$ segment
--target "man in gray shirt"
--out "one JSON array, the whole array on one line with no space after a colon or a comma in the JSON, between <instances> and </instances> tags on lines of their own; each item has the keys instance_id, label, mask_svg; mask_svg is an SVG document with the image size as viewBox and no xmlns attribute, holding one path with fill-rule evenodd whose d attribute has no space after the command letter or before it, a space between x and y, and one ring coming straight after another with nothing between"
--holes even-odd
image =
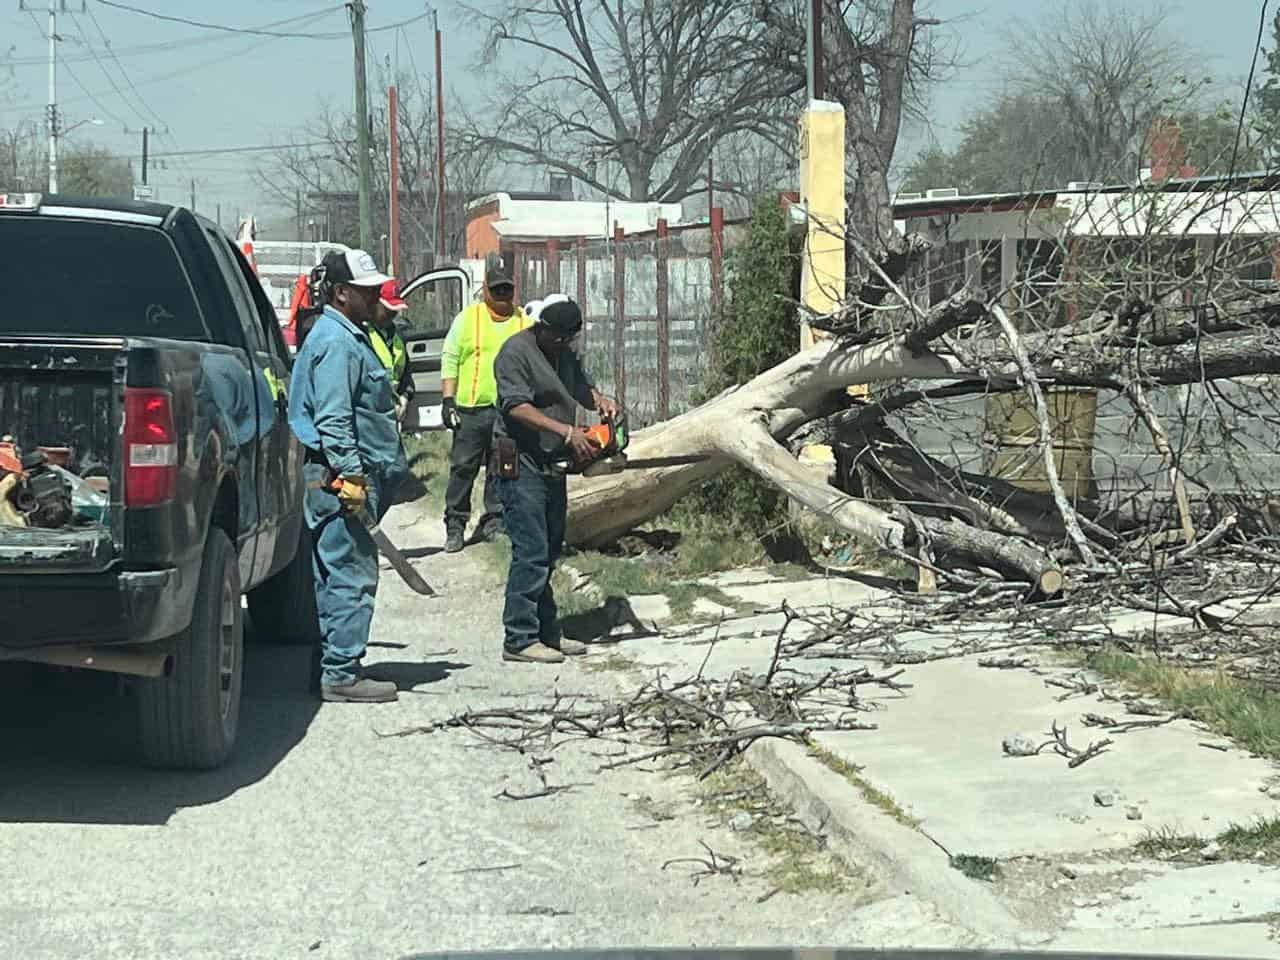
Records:
<instances>
[{"instance_id":1,"label":"man in gray shirt","mask_svg":"<svg viewBox=\"0 0 1280 960\"><path fill-rule=\"evenodd\" d=\"M504 607L504 660L540 663L561 663L566 655L585 654L586 645L561 636L551 584L552 569L562 547L567 515L566 478L555 462L568 458L583 465L600 453L579 424L579 408L597 411L602 417L617 417L617 402L599 393L569 345L582 329L582 316L577 304L562 295L553 295L544 301L532 327L511 336L499 351L494 366L500 415L493 430L499 463L498 488L512 550Z\"/></svg>"}]
</instances>

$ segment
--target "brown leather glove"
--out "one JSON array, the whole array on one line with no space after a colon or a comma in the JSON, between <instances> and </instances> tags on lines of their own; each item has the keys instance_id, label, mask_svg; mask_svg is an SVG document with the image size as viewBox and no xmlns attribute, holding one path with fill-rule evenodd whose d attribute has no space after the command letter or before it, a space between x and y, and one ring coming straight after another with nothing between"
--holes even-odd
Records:
<instances>
[{"instance_id":1,"label":"brown leather glove","mask_svg":"<svg viewBox=\"0 0 1280 960\"><path fill-rule=\"evenodd\" d=\"M361 510L366 506L368 498L368 479L362 475L344 475L338 477L335 482L335 492L344 509L354 512Z\"/></svg>"}]
</instances>

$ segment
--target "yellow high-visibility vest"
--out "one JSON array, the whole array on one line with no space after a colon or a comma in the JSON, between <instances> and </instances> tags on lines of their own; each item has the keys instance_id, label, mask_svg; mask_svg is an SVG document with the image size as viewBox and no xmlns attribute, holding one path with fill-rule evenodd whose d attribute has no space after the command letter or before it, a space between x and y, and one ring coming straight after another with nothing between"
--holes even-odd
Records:
<instances>
[{"instance_id":1,"label":"yellow high-visibility vest","mask_svg":"<svg viewBox=\"0 0 1280 960\"><path fill-rule=\"evenodd\" d=\"M393 333L389 345L381 330L373 330L369 340L380 360L391 375L393 388L397 388L402 378L407 365L407 351L402 336L397 332Z\"/></svg>"}]
</instances>

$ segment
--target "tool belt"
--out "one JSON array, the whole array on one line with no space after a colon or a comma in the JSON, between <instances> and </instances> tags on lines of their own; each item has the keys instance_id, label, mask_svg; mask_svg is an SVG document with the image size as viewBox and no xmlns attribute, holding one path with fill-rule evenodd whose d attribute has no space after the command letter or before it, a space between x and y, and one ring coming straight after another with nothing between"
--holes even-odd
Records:
<instances>
[{"instance_id":1,"label":"tool belt","mask_svg":"<svg viewBox=\"0 0 1280 960\"><path fill-rule=\"evenodd\" d=\"M329 466L327 459L321 451L306 447L304 450L304 464L316 464L328 468Z\"/></svg>"}]
</instances>

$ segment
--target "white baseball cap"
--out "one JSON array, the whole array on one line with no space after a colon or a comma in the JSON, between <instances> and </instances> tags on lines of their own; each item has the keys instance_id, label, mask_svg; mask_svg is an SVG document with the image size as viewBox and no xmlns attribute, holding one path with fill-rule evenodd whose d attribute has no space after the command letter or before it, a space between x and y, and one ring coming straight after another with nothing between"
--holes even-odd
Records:
<instances>
[{"instance_id":1,"label":"white baseball cap","mask_svg":"<svg viewBox=\"0 0 1280 960\"><path fill-rule=\"evenodd\" d=\"M363 287L380 286L394 279L380 271L371 255L363 250L355 249L344 253L335 251L325 256L322 264L326 269L325 279L331 283L345 283Z\"/></svg>"},{"instance_id":2,"label":"white baseball cap","mask_svg":"<svg viewBox=\"0 0 1280 960\"><path fill-rule=\"evenodd\" d=\"M525 314L536 323L543 323L542 314L545 308L556 303L568 302L570 298L564 293L550 293L543 299L531 301L525 308Z\"/></svg>"}]
</instances>

